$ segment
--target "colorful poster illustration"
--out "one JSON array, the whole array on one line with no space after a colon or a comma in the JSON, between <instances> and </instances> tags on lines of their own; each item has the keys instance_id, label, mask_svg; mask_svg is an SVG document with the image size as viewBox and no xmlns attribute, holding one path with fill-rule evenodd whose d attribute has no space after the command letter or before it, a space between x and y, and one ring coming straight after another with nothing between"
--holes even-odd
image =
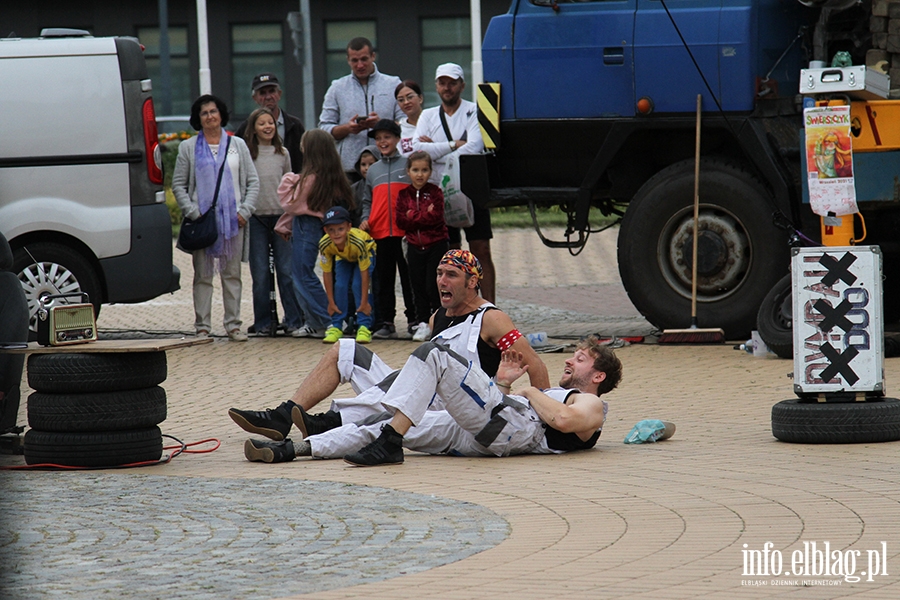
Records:
<instances>
[{"instance_id":1,"label":"colorful poster illustration","mask_svg":"<svg viewBox=\"0 0 900 600\"><path fill-rule=\"evenodd\" d=\"M850 106L832 106L805 108L804 115L807 163L807 175L811 206L814 213L823 216L841 216L858 212L855 192L850 125Z\"/></svg>"}]
</instances>

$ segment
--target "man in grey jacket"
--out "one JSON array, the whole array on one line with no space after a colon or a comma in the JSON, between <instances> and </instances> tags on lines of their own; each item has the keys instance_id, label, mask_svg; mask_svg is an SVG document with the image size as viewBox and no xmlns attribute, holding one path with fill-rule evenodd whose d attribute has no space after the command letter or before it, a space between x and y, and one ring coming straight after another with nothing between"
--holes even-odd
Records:
<instances>
[{"instance_id":1,"label":"man in grey jacket","mask_svg":"<svg viewBox=\"0 0 900 600\"><path fill-rule=\"evenodd\" d=\"M347 47L347 57L351 73L332 82L325 96L318 127L331 133L337 142L337 147L341 156L343 167L353 182L360 178L354 166L363 148L368 144L367 131L381 119L386 118L395 121L404 116L394 96L395 87L401 83L399 77L380 73L375 63L375 54L371 41L363 37L357 37L350 41Z\"/></svg>"}]
</instances>

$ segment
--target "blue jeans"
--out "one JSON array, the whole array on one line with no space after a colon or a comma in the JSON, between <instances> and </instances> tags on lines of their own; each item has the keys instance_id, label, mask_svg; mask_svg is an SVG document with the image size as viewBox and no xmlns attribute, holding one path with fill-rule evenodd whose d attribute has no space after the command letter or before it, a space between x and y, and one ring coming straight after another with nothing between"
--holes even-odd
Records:
<instances>
[{"instance_id":1,"label":"blue jeans","mask_svg":"<svg viewBox=\"0 0 900 600\"><path fill-rule=\"evenodd\" d=\"M348 311L348 290L352 288L354 303L355 301L357 308L361 301L363 292L368 294L368 300L371 310L374 311L373 296L370 290L361 290L361 274L358 263L341 260L336 260L333 268L335 302L340 312L331 315L332 327L343 328L342 323ZM371 329L373 320L372 312L367 315L357 311L356 316L357 325ZM372 255L369 270L369 280L371 284L376 256Z\"/></svg>"},{"instance_id":2,"label":"blue jeans","mask_svg":"<svg viewBox=\"0 0 900 600\"><path fill-rule=\"evenodd\" d=\"M327 312L327 297L322 284L314 271L318 257L318 245L323 233L321 218L303 215L293 217L292 232L292 265L293 279L297 300L304 315L308 327L321 331L329 326L331 319Z\"/></svg>"},{"instance_id":3,"label":"blue jeans","mask_svg":"<svg viewBox=\"0 0 900 600\"><path fill-rule=\"evenodd\" d=\"M250 235L249 264L252 280L252 292L255 330L259 332L266 330L272 324L270 302L269 246L273 248L277 284L284 312L284 325L290 329L298 329L302 323L302 317L293 286L292 274L291 245L273 231L279 217L267 215L261 216L254 215L249 219Z\"/></svg>"}]
</instances>

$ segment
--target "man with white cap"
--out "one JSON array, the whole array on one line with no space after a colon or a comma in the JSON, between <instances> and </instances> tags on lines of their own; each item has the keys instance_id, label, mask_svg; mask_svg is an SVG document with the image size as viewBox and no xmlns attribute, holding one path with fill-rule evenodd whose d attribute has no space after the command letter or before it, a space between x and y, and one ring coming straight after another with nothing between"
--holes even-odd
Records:
<instances>
[{"instance_id":1,"label":"man with white cap","mask_svg":"<svg viewBox=\"0 0 900 600\"><path fill-rule=\"evenodd\" d=\"M427 152L433 159L432 182L438 185L444 173L447 158L452 153L463 154L479 154L485 150L478 122L476 103L461 98L466 86L462 67L454 63L445 63L437 67L435 78L436 88L441 100L441 105L423 111L419 118L413 140L413 149ZM492 235L490 210L475 208L474 224L465 230L469 248L479 260L483 269L481 292L484 299L490 302L495 302L495 270L491 255L490 242ZM450 246L458 248L461 244L461 234L459 228L449 227Z\"/></svg>"}]
</instances>

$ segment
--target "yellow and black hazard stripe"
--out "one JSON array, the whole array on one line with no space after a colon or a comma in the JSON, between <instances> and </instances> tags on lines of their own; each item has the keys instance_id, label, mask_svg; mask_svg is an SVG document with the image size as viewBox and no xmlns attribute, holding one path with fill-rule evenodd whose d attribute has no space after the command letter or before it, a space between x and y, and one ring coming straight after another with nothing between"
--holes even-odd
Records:
<instances>
[{"instance_id":1,"label":"yellow and black hazard stripe","mask_svg":"<svg viewBox=\"0 0 900 600\"><path fill-rule=\"evenodd\" d=\"M500 83L483 83L478 85L477 96L478 119L484 143L486 149L497 149L500 145L499 119L500 101Z\"/></svg>"}]
</instances>

